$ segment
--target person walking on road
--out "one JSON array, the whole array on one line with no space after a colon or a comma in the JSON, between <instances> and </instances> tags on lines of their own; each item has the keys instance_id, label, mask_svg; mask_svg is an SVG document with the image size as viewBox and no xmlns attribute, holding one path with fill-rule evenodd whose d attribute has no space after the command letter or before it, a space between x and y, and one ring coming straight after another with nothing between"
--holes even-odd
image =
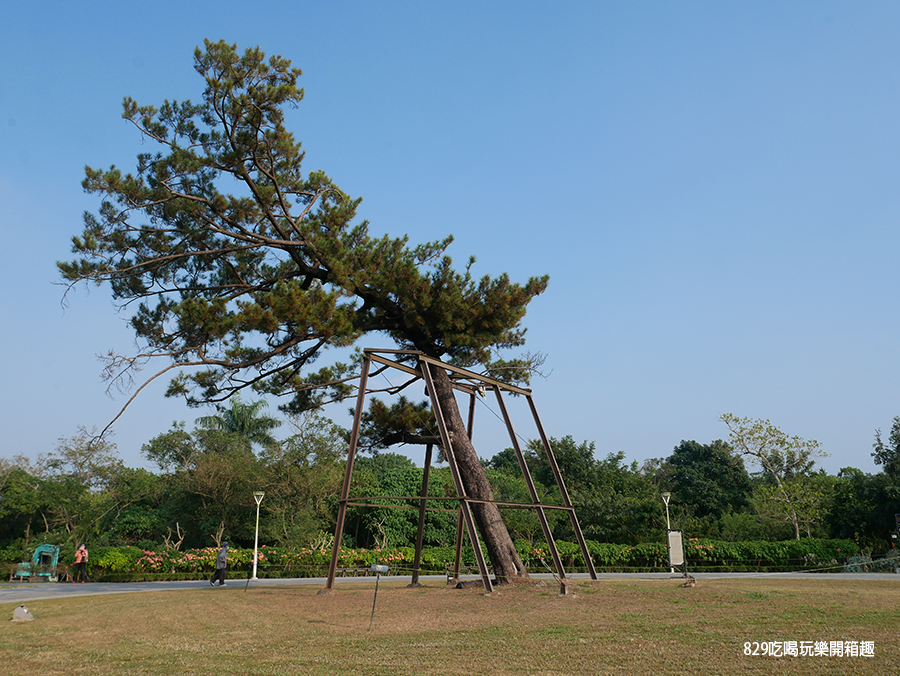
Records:
<instances>
[{"instance_id":1,"label":"person walking on road","mask_svg":"<svg viewBox=\"0 0 900 676\"><path fill-rule=\"evenodd\" d=\"M216 562L216 569L214 574L210 581L210 586L214 586L217 579L219 582L219 586L222 587L226 586L225 580L227 565L227 557L228 543L224 541L223 545L218 554Z\"/></svg>"},{"instance_id":2,"label":"person walking on road","mask_svg":"<svg viewBox=\"0 0 900 676\"><path fill-rule=\"evenodd\" d=\"M83 584L88 581L86 570L88 559L88 552L85 545L83 544L76 550L75 559L75 572L72 584L74 584L79 581Z\"/></svg>"}]
</instances>

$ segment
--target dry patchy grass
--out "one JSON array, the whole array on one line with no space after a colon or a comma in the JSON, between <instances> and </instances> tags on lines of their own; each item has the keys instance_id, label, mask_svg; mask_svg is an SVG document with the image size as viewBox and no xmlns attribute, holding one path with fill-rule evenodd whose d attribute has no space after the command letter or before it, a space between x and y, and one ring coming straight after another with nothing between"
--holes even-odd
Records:
<instances>
[{"instance_id":1,"label":"dry patchy grass","mask_svg":"<svg viewBox=\"0 0 900 676\"><path fill-rule=\"evenodd\" d=\"M455 590L438 584L411 590L398 583L380 583L373 630L369 631L374 584L339 584L335 594L319 596L312 586L211 589L107 595L29 602L35 622L1 624L0 653L6 675L106 674L367 675L584 674L637 676L643 674L899 674L900 662L896 628L900 627L900 585L892 582L804 580L700 580L695 588L683 588L674 580L608 580L576 584L574 597L558 597L555 585L502 588L490 597L478 589ZM745 641L875 641L875 658L802 657L790 658L747 657L742 653ZM5 604L0 611L11 617L14 604Z\"/></svg>"}]
</instances>

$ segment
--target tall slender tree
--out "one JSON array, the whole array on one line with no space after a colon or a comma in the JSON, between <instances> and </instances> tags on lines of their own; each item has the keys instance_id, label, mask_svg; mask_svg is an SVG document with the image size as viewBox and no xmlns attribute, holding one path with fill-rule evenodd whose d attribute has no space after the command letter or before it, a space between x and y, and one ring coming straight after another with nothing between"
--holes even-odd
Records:
<instances>
[{"instance_id":1,"label":"tall slender tree","mask_svg":"<svg viewBox=\"0 0 900 676\"><path fill-rule=\"evenodd\" d=\"M719 419L728 426L730 447L737 456L745 457L761 468L763 476L771 482L771 490L762 492L765 500L778 506L786 514L794 532L795 539L800 540L801 525L807 520L809 510L817 511L819 500L810 494L810 486L806 480L811 474L817 457L827 457L817 441L788 435L773 425L769 420L744 418L729 414L722 414Z\"/></svg>"},{"instance_id":2,"label":"tall slender tree","mask_svg":"<svg viewBox=\"0 0 900 676\"><path fill-rule=\"evenodd\" d=\"M300 71L279 55L267 59L258 47L239 53L235 45L208 41L195 51L195 68L206 82L201 103L166 101L157 109L125 98L123 114L158 151L139 154L136 174L86 168L85 190L103 197L98 214L86 213L83 233L73 239L74 260L58 264L66 282L109 282L115 300L136 310L130 321L143 348L134 356L110 356L106 374L112 381L127 377L153 356L171 361L152 378L177 369L167 393L184 395L191 404L218 402L247 387L290 398L284 409L301 411L350 394L353 366L339 362L313 372L311 365L328 348L346 348L371 332L388 335L400 348L416 350L446 363L481 369L503 379L527 382L529 358L504 359L497 351L525 344L522 322L528 303L546 288L547 276L531 278L524 284L513 283L508 276L473 278L474 257L462 271L456 269L446 252L452 238L410 247L407 237L371 236L366 221L354 223L360 200L349 197L322 171L303 174L301 145L284 126L284 108L299 105L304 93L297 85ZM492 495L483 467L468 438L447 371L435 369L435 386L469 496L490 502ZM473 509L498 578L503 582L524 570L496 506L486 501Z\"/></svg>"},{"instance_id":3,"label":"tall slender tree","mask_svg":"<svg viewBox=\"0 0 900 676\"><path fill-rule=\"evenodd\" d=\"M264 400L248 403L243 402L238 394L229 399L229 406L217 405L217 415L200 417L196 422L200 427L224 431L236 434L245 439L251 444L257 444L264 448L274 446L278 442L270 432L280 426L283 422L276 418L261 414L261 410L269 404Z\"/></svg>"},{"instance_id":4,"label":"tall slender tree","mask_svg":"<svg viewBox=\"0 0 900 676\"><path fill-rule=\"evenodd\" d=\"M887 443L883 442L881 429L876 430L875 442L873 446L875 450L872 454L875 463L883 467L884 473L896 482L900 482L900 415L893 418L890 434L889 432Z\"/></svg>"}]
</instances>

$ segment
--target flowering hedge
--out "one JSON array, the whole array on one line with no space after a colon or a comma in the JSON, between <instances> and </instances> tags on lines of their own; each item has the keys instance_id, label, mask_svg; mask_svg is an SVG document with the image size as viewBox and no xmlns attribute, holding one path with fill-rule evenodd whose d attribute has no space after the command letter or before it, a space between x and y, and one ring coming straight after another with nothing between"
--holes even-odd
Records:
<instances>
[{"instance_id":1,"label":"flowering hedge","mask_svg":"<svg viewBox=\"0 0 900 676\"><path fill-rule=\"evenodd\" d=\"M842 564L848 557L856 555L859 549L854 541L812 538L774 542L759 541L739 542L728 542L691 538L684 541L684 552L689 568L700 569L766 570L779 569L825 568ZM588 548L595 565L604 568L626 567L649 568L664 568L668 566L667 547L662 543L647 543L636 545L618 545L588 541ZM571 560L574 565L584 565L579 549Z\"/></svg>"},{"instance_id":2,"label":"flowering hedge","mask_svg":"<svg viewBox=\"0 0 900 676\"><path fill-rule=\"evenodd\" d=\"M824 568L841 565L860 551L854 542L846 540L807 539L778 542L729 542L689 539L684 542L689 570L776 570ZM219 549L213 547L182 551L174 549L144 550L134 547L104 547L91 549L90 566L93 579L198 579L212 574ZM270 547L264 546L258 548L257 574L261 577L280 577L325 576L331 557L330 549ZM601 570L665 570L668 566L666 545L658 542L629 545L602 543L588 540L587 545L595 566ZM411 573L415 552L411 546L387 549L361 549L341 548L337 566L343 571L358 572L374 564L389 565L396 574ZM532 571L540 572L553 563L546 544L518 541L516 547L522 560ZM441 573L454 564L455 547L431 547L422 549L421 571ZM576 572L585 568L580 547L574 543L558 541L557 548L568 571ZM253 563L253 549L229 548L228 563L231 572L250 571ZM473 566L476 562L473 549L467 545L462 552L462 565Z\"/></svg>"}]
</instances>

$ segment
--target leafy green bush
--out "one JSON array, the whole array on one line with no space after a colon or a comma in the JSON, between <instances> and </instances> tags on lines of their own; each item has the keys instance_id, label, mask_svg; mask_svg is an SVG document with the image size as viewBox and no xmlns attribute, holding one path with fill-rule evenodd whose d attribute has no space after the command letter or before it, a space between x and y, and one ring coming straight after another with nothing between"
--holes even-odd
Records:
<instances>
[{"instance_id":1,"label":"leafy green bush","mask_svg":"<svg viewBox=\"0 0 900 676\"><path fill-rule=\"evenodd\" d=\"M689 538L684 545L689 570L765 570L830 569L841 566L860 552L856 544L847 540L806 539L777 542L728 542ZM164 548L156 551L134 547L103 547L91 550L91 574L94 579L114 580L163 579L202 579L214 570L218 549L214 547L182 551ZM257 573L260 577L284 577L325 576L331 559L331 547L322 546L297 549L264 546L258 548ZM668 570L668 560L665 543L655 542L632 545L603 543L587 540L587 547L595 567L600 570ZM341 547L337 567L350 570L367 569L374 564L389 565L395 574L408 574L412 571L415 553L412 547L370 549ZM528 569L534 572L545 572L545 565L553 567L549 549L544 542L516 541L516 549ZM424 547L421 556L420 571L424 573L442 573L455 562L455 547ZM581 550L576 543L557 541L557 548L568 573L586 570ZM228 551L228 568L235 572L252 570L254 550L234 547ZM467 545L462 548L462 566L473 567L476 561L472 547ZM883 563L884 570L895 567L900 560Z\"/></svg>"},{"instance_id":2,"label":"leafy green bush","mask_svg":"<svg viewBox=\"0 0 900 676\"><path fill-rule=\"evenodd\" d=\"M587 544L588 550L595 564L604 567L619 565L624 564L629 557L626 553L627 546L607 543L601 543L588 539Z\"/></svg>"},{"instance_id":3,"label":"leafy green bush","mask_svg":"<svg viewBox=\"0 0 900 676\"><path fill-rule=\"evenodd\" d=\"M0 562L3 562L15 564L19 562L27 560L31 558L31 554L26 551L23 541L21 539L14 542L4 548L0 548Z\"/></svg>"},{"instance_id":4,"label":"leafy green bush","mask_svg":"<svg viewBox=\"0 0 900 676\"><path fill-rule=\"evenodd\" d=\"M105 547L89 550L89 562L92 571L126 572L135 570L137 563L144 553L138 547L128 547Z\"/></svg>"}]
</instances>

